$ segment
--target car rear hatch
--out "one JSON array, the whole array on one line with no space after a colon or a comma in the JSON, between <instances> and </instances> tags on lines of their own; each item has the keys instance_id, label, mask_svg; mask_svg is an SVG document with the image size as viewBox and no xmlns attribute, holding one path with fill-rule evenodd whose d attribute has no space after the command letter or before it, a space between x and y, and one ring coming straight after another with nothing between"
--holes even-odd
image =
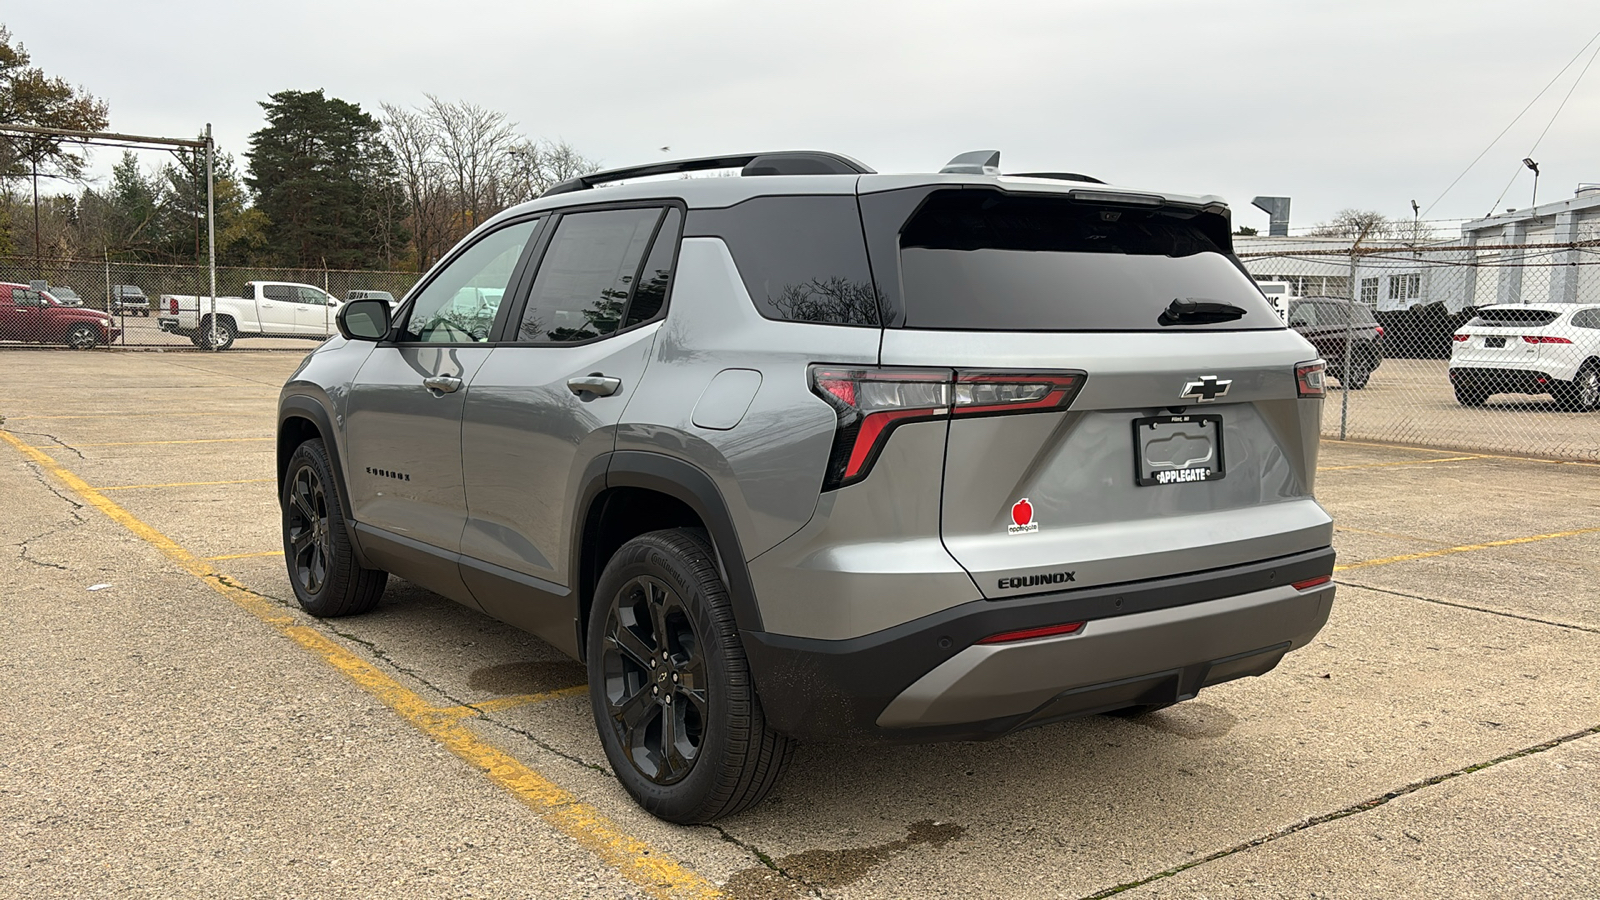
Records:
<instances>
[{"instance_id":1,"label":"car rear hatch","mask_svg":"<svg viewBox=\"0 0 1600 900\"><path fill-rule=\"evenodd\" d=\"M1128 582L1249 563L1330 546L1331 520L1312 498L1320 414L1321 374L1313 347L1288 328L1232 257L1225 208L1099 190L1034 194L971 187L923 190L920 197L861 197L879 287L892 264L895 281L883 290L894 327L884 330L883 372L950 372L950 409L940 528L945 546L989 598Z\"/></svg>"},{"instance_id":2,"label":"car rear hatch","mask_svg":"<svg viewBox=\"0 0 1600 900\"><path fill-rule=\"evenodd\" d=\"M1561 315L1559 310L1515 306L1484 308L1455 334L1452 349L1452 364L1465 364L1471 367L1530 369L1540 368L1545 360L1554 361L1574 352L1572 340L1557 322Z\"/></svg>"}]
</instances>

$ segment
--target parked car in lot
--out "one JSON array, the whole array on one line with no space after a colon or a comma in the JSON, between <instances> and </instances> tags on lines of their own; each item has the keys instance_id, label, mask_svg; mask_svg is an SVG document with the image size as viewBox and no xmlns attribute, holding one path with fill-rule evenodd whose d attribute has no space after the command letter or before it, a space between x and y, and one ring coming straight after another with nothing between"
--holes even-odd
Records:
<instances>
[{"instance_id":1,"label":"parked car in lot","mask_svg":"<svg viewBox=\"0 0 1600 900\"><path fill-rule=\"evenodd\" d=\"M87 349L100 345L109 345L119 338L122 330L114 326L112 318L104 312L85 308L64 306L48 292L38 291L24 284L0 283L0 340L64 344L74 349Z\"/></svg>"},{"instance_id":2,"label":"parked car in lot","mask_svg":"<svg viewBox=\"0 0 1600 900\"><path fill-rule=\"evenodd\" d=\"M241 296L215 298L216 328L212 328L212 298L189 295L161 295L158 325L163 331L188 337L199 348L225 350L239 337L272 337L323 338L335 332L334 319L341 302L319 288L306 284L260 281L247 282Z\"/></svg>"},{"instance_id":3,"label":"parked car in lot","mask_svg":"<svg viewBox=\"0 0 1600 900\"><path fill-rule=\"evenodd\" d=\"M1586 412L1600 408L1600 304L1530 304L1489 306L1478 310L1476 316L1454 333L1449 375L1457 399L1463 406L1482 406L1495 393L1549 394L1563 409Z\"/></svg>"},{"instance_id":4,"label":"parked car in lot","mask_svg":"<svg viewBox=\"0 0 1600 900\"><path fill-rule=\"evenodd\" d=\"M121 314L148 317L151 311L148 297L140 287L135 285L113 285L111 289L111 301L112 311Z\"/></svg>"},{"instance_id":5,"label":"parked car in lot","mask_svg":"<svg viewBox=\"0 0 1600 900\"><path fill-rule=\"evenodd\" d=\"M383 301L355 300L339 310L340 335L310 354L281 390L277 445L283 548L296 599L317 617L372 610L392 573L529 631L586 664L599 739L621 784L649 812L675 822L704 822L756 804L774 785L798 737L916 741L996 738L1022 728L1100 712L1140 713L1192 698L1206 686L1267 672L1324 626L1333 602L1331 520L1313 497L1325 366L1313 346L1280 319L1233 257L1229 209L1218 198L1129 190L1066 176L997 176L998 154L959 157L941 174L885 176L833 153L794 152L666 163L585 175L484 222L418 284L397 317ZM740 165L742 177L599 184Z\"/></svg>"},{"instance_id":6,"label":"parked car in lot","mask_svg":"<svg viewBox=\"0 0 1600 900\"><path fill-rule=\"evenodd\" d=\"M369 299L380 300L387 303L392 308L398 306L398 301L391 292L376 290L348 290L343 301L347 303L354 300Z\"/></svg>"},{"instance_id":7,"label":"parked car in lot","mask_svg":"<svg viewBox=\"0 0 1600 900\"><path fill-rule=\"evenodd\" d=\"M71 288L57 285L47 288L47 292L57 300L60 306L68 308L80 308L84 306L83 299Z\"/></svg>"},{"instance_id":8,"label":"parked car in lot","mask_svg":"<svg viewBox=\"0 0 1600 900\"><path fill-rule=\"evenodd\" d=\"M1287 302L1288 325L1312 343L1327 363L1327 374L1337 379L1342 387L1357 390L1363 389L1384 358L1382 345L1384 330L1368 307L1338 298L1294 298ZM1347 335L1351 345L1349 378L1343 371Z\"/></svg>"}]
</instances>

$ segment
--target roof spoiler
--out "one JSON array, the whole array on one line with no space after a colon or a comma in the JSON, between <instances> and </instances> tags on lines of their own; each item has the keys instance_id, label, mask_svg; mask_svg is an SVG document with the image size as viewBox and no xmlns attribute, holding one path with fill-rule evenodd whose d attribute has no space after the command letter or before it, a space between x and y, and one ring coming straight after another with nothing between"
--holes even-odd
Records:
<instances>
[{"instance_id":1,"label":"roof spoiler","mask_svg":"<svg viewBox=\"0 0 1600 900\"><path fill-rule=\"evenodd\" d=\"M561 182L545 190L540 197L589 189L606 183L657 175L739 168L741 176L853 174L876 174L873 169L850 157L823 151L783 151L777 152L694 158L599 171Z\"/></svg>"}]
</instances>

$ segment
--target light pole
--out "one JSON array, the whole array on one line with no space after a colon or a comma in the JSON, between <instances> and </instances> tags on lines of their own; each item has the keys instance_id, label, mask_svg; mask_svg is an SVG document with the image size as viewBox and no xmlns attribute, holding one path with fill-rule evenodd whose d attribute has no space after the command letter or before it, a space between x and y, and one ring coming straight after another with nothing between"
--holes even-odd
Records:
<instances>
[{"instance_id":1,"label":"light pole","mask_svg":"<svg viewBox=\"0 0 1600 900\"><path fill-rule=\"evenodd\" d=\"M1540 172L1537 162L1530 157L1522 160L1523 164L1534 173L1534 179L1532 201L1531 205L1536 207L1537 203L1537 184Z\"/></svg>"}]
</instances>

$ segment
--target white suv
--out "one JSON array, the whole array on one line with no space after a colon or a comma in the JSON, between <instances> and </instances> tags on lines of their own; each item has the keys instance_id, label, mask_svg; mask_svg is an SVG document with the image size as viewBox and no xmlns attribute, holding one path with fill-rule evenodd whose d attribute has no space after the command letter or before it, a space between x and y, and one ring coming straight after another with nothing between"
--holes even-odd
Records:
<instances>
[{"instance_id":1,"label":"white suv","mask_svg":"<svg viewBox=\"0 0 1600 900\"><path fill-rule=\"evenodd\" d=\"M1587 412L1600 407L1600 306L1589 304L1531 304L1490 306L1479 310L1476 316L1454 334L1449 374L1458 401L1464 406L1482 406L1493 393L1550 394L1564 410Z\"/></svg>"}]
</instances>

